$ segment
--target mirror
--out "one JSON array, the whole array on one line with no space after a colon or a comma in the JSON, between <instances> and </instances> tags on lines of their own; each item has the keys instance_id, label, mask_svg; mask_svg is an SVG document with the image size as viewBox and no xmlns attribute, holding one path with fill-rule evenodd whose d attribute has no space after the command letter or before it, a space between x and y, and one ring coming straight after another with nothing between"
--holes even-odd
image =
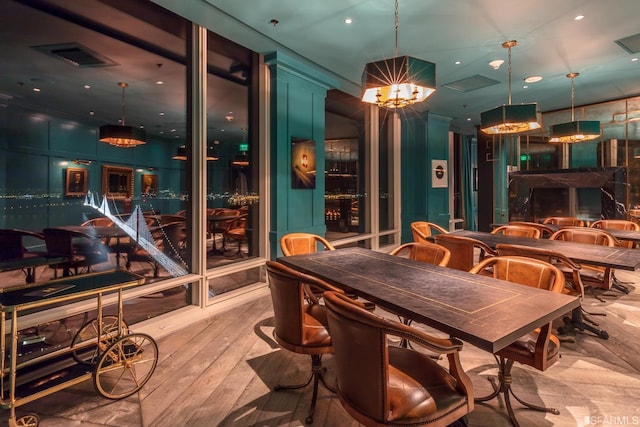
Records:
<instances>
[{"instance_id":1,"label":"mirror","mask_svg":"<svg viewBox=\"0 0 640 427\"><path fill-rule=\"evenodd\" d=\"M102 194L111 199L124 199L131 198L133 193L133 168L110 166L103 166L102 181Z\"/></svg>"}]
</instances>

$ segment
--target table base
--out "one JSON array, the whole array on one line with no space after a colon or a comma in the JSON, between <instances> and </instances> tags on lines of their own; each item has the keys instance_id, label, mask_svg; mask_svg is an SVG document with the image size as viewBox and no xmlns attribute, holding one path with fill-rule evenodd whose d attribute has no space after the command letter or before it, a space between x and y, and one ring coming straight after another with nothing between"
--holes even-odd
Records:
<instances>
[{"instance_id":1,"label":"table base","mask_svg":"<svg viewBox=\"0 0 640 427\"><path fill-rule=\"evenodd\" d=\"M488 378L494 390L489 396L475 398L474 402L485 402L497 397L501 393L503 394L505 405L507 409L509 417L514 427L520 427L512 407L510 399L510 394L522 405L530 409L543 412L549 412L558 415L560 412L556 409L537 405L521 400L513 391L511 387L512 381L511 371L514 361L509 359L495 357L498 364L499 371L497 380L498 384L495 377Z\"/></svg>"}]
</instances>

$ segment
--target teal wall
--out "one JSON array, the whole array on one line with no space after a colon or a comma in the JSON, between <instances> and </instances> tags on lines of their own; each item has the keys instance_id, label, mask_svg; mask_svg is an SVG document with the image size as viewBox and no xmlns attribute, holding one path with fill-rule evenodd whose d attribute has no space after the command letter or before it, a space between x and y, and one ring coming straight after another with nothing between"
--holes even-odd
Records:
<instances>
[{"instance_id":1,"label":"teal wall","mask_svg":"<svg viewBox=\"0 0 640 427\"><path fill-rule=\"evenodd\" d=\"M152 208L163 213L173 213L180 209L180 195L185 185L179 162L170 158L175 153L177 144L172 141L149 141L144 145L133 148L119 148L98 142L97 126L9 106L0 110L0 228L18 228L37 230L50 226L78 224L94 213L83 206L83 197L69 197L64 195L65 172L67 168L83 168L88 170L88 189L99 196L102 192L102 165L130 167L134 170L134 196L131 204L142 204L146 210ZM159 197L141 199L142 174L158 174ZM93 161L90 165L73 164L73 159L84 159Z\"/></svg>"},{"instance_id":2,"label":"teal wall","mask_svg":"<svg viewBox=\"0 0 640 427\"><path fill-rule=\"evenodd\" d=\"M270 66L271 89L271 121L270 146L271 174L270 178L271 228L269 232L270 252L274 257L281 255L279 241L282 236L290 232L307 232L321 235L325 234L324 198L325 188L323 172L325 168L324 143L325 137L325 100L327 90L338 85L335 81L314 69L303 64L279 52L275 52L265 56L265 63ZM316 189L291 189L291 141L292 137L314 140L316 144L316 169L320 175L316 181Z\"/></svg>"},{"instance_id":3,"label":"teal wall","mask_svg":"<svg viewBox=\"0 0 640 427\"><path fill-rule=\"evenodd\" d=\"M450 119L427 112L421 113L414 112L402 116L401 151L401 184L402 212L401 217L402 229L401 242L412 241L410 226L411 222L421 220L433 222L448 230L450 217L449 212L449 188L432 188L432 179L431 168L432 160L446 160L450 169L448 146Z\"/></svg>"}]
</instances>

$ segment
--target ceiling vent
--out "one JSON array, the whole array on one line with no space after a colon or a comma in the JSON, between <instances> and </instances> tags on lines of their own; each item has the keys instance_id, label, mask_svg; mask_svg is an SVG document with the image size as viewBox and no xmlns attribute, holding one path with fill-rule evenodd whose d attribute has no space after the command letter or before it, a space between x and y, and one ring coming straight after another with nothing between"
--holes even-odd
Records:
<instances>
[{"instance_id":1,"label":"ceiling vent","mask_svg":"<svg viewBox=\"0 0 640 427\"><path fill-rule=\"evenodd\" d=\"M461 92L468 92L479 89L491 86L500 83L499 81L483 76L478 74L478 75L473 76L463 79L442 85L447 88Z\"/></svg>"},{"instance_id":2,"label":"ceiling vent","mask_svg":"<svg viewBox=\"0 0 640 427\"><path fill-rule=\"evenodd\" d=\"M71 43L55 44L35 46L31 47L40 52L64 61L79 68L96 67L101 67L117 65L117 63L78 43L73 42Z\"/></svg>"},{"instance_id":3,"label":"ceiling vent","mask_svg":"<svg viewBox=\"0 0 640 427\"><path fill-rule=\"evenodd\" d=\"M635 35L620 39L615 41L618 45L631 54L635 54L640 52L640 33Z\"/></svg>"}]
</instances>

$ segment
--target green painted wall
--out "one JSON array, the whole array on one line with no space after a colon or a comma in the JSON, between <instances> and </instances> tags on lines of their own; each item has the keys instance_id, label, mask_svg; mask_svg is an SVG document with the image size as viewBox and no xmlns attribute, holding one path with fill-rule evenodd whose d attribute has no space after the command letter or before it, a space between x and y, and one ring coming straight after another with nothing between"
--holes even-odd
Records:
<instances>
[{"instance_id":1,"label":"green painted wall","mask_svg":"<svg viewBox=\"0 0 640 427\"><path fill-rule=\"evenodd\" d=\"M410 226L411 222L421 220L433 222L448 230L450 217L449 212L449 188L433 188L432 177L432 160L449 160L448 145L450 119L427 112L422 113L412 112L401 117L402 122L401 143L401 184L402 212L401 216L402 230L401 238L403 242L412 241Z\"/></svg>"},{"instance_id":2,"label":"green painted wall","mask_svg":"<svg viewBox=\"0 0 640 427\"><path fill-rule=\"evenodd\" d=\"M265 56L265 63L270 66L271 92L271 118L270 149L271 171L270 175L271 221L271 228L269 232L270 250L272 257L281 255L279 240L285 234L292 232L307 232L321 235L325 234L324 198L325 188L323 172L325 168L324 143L325 137L325 100L327 90L338 85L335 81L314 69L299 62L279 52L275 52ZM315 140L316 170L320 172L314 189L292 189L291 137Z\"/></svg>"}]
</instances>

